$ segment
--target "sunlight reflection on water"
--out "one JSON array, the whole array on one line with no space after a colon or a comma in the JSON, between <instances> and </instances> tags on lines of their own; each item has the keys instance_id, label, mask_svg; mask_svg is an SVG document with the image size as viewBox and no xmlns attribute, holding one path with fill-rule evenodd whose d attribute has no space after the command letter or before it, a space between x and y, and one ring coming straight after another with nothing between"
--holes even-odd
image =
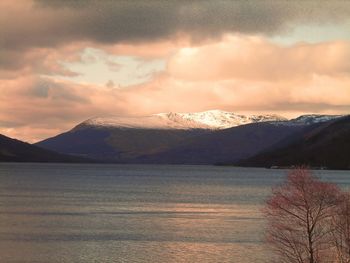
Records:
<instances>
[{"instance_id":1,"label":"sunlight reflection on water","mask_svg":"<svg viewBox=\"0 0 350 263\"><path fill-rule=\"evenodd\" d=\"M281 182L285 175L285 171L280 170L244 169L228 167L190 166L101 165L25 164L0 164L0 262L8 263L15 262L51 263L60 262L167 262L171 263L192 262L233 262L237 263L268 262L269 252L264 246L263 239L264 220L261 215L260 210L273 185ZM345 188L350 181L347 172L323 171L318 173L321 177L341 183Z\"/></svg>"}]
</instances>

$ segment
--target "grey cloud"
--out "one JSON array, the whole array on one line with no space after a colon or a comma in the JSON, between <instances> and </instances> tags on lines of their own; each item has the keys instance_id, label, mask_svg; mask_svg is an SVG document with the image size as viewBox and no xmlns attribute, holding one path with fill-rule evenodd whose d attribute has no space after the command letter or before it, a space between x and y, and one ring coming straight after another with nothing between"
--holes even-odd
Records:
<instances>
[{"instance_id":1,"label":"grey cloud","mask_svg":"<svg viewBox=\"0 0 350 263\"><path fill-rule=\"evenodd\" d=\"M146 41L171 37L180 32L190 34L195 41L210 37L217 37L226 32L254 33L272 35L278 34L291 29L298 23L319 23L340 22L350 17L350 3L346 1L327 1L323 0L297 1L254 0L240 1L157 1L148 0L140 1L112 1L108 0L94 1L37 0L33 6L32 17L28 14L18 21L15 14L0 31L1 36L0 45L8 47L24 48L28 46L52 46L73 41L88 40L104 43L129 42ZM49 19L41 20L46 14Z\"/></svg>"},{"instance_id":2,"label":"grey cloud","mask_svg":"<svg viewBox=\"0 0 350 263\"><path fill-rule=\"evenodd\" d=\"M3 120L0 119L0 127L9 128L13 128L20 127L25 125L24 123L16 122L11 121Z\"/></svg>"},{"instance_id":3,"label":"grey cloud","mask_svg":"<svg viewBox=\"0 0 350 263\"><path fill-rule=\"evenodd\" d=\"M66 86L60 83L57 83L48 79L39 79L31 88L29 91L29 95L34 96L32 97L51 99L49 100L56 101L74 102L85 103L89 103L89 101L85 98L76 94L73 90Z\"/></svg>"},{"instance_id":4,"label":"grey cloud","mask_svg":"<svg viewBox=\"0 0 350 263\"><path fill-rule=\"evenodd\" d=\"M298 24L340 23L346 19L350 19L350 1L337 0L333 1L320 0L298 1L266 0L207 1L192 0L166 1L144 0L126 1L98 0L31 0L21 3L10 0L1 0L0 5L0 78L13 78L13 72L17 70L25 70L29 68L35 73L50 75L55 74L73 76L77 74L52 61L46 56L51 52L43 53L34 57L27 54L36 48L56 48L63 45L85 41L105 44L141 42L173 38L178 33L183 33L189 35L193 41L200 41L204 39L220 37L223 33L232 32L252 34L275 35L284 34ZM3 3L9 1L8 8L1 8Z\"/></svg>"},{"instance_id":5,"label":"grey cloud","mask_svg":"<svg viewBox=\"0 0 350 263\"><path fill-rule=\"evenodd\" d=\"M24 50L21 50L0 48L0 79L8 78L7 74L12 78L12 73L16 71L27 70L28 72L29 68L34 73L44 74L49 75L53 75L57 74L67 76L75 76L79 75L79 74L68 69L61 64L55 59L51 57L49 51L43 52L30 52L30 50L26 50L29 52L20 52ZM21 74L21 72L17 72L17 74Z\"/></svg>"},{"instance_id":6,"label":"grey cloud","mask_svg":"<svg viewBox=\"0 0 350 263\"><path fill-rule=\"evenodd\" d=\"M50 86L45 83L38 83L38 84L34 86L30 92L32 96L42 98L47 98L49 95Z\"/></svg>"}]
</instances>

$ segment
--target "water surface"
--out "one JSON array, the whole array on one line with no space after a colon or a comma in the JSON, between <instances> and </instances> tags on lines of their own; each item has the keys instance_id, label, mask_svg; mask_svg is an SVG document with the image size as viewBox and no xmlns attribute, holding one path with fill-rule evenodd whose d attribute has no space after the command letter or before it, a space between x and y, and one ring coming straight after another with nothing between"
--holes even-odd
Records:
<instances>
[{"instance_id":1,"label":"water surface","mask_svg":"<svg viewBox=\"0 0 350 263\"><path fill-rule=\"evenodd\" d=\"M264 220L260 210L272 187L284 179L286 171L261 169L206 166L100 165L56 164L0 164L0 262L52 263L129 262L179 263L184 262L226 262L243 263L268 262L269 253L263 243ZM317 175L326 180L334 182L345 188L350 184L350 173L343 171L316 171Z\"/></svg>"}]
</instances>

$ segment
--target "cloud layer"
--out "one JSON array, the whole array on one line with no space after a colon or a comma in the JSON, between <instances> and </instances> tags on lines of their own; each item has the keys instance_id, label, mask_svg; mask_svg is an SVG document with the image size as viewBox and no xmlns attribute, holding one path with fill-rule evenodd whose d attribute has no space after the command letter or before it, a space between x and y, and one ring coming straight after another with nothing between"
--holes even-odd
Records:
<instances>
[{"instance_id":1,"label":"cloud layer","mask_svg":"<svg viewBox=\"0 0 350 263\"><path fill-rule=\"evenodd\" d=\"M350 19L350 4L346 1L275 1L271 0L221 1L101 1L86 0L64 1L59 0L17 1L4 0L0 2L0 133L30 141L37 141L69 129L81 121L94 116L116 114L142 115L167 111L196 111L212 109L221 109L244 113L278 113L289 117L308 112L331 113L350 113L350 42L342 38L314 44L301 42L286 46L271 42L271 37L287 35L298 25L340 25ZM66 65L79 63L88 65L94 64L82 55L87 48L97 49L108 58L119 57L131 57L140 61L165 61L167 69L150 75L146 83L120 88L115 81L106 80L107 85L77 82L88 72L76 72ZM106 66L119 74L126 71L123 64L106 59ZM141 72L136 65L127 83L140 83L131 81Z\"/></svg>"},{"instance_id":2,"label":"cloud layer","mask_svg":"<svg viewBox=\"0 0 350 263\"><path fill-rule=\"evenodd\" d=\"M319 44L301 44L285 47L274 44L264 38L241 36L227 36L218 42L189 47L181 48L168 58L166 71L156 75L149 83L122 88L94 85L85 85L69 81L60 81L53 78L36 76L29 73L20 77L4 80L0 83L0 119L3 127L1 131L16 137L37 140L69 128L83 120L98 115L124 114L141 115L167 111L197 111L217 108L239 112L273 112L289 116L293 116L304 112L347 113L350 109L350 42L339 41Z\"/></svg>"},{"instance_id":3,"label":"cloud layer","mask_svg":"<svg viewBox=\"0 0 350 263\"><path fill-rule=\"evenodd\" d=\"M231 32L249 34L265 34L270 35L293 29L294 25L309 23L315 24L335 22L342 22L350 17L350 7L347 1L330 1L320 0L298 1L251 0L245 1L204 1L200 0L184 1L111 1L107 0L97 1L83 1L40 0L33 2L2 1L1 9L7 11L2 13L0 22L5 23L6 27L1 27L2 45L9 48L18 48L32 46L49 46L71 42L88 40L105 43L145 41L160 39L165 39L180 33L186 33L194 39L201 39L209 37L217 37L224 33Z\"/></svg>"}]
</instances>

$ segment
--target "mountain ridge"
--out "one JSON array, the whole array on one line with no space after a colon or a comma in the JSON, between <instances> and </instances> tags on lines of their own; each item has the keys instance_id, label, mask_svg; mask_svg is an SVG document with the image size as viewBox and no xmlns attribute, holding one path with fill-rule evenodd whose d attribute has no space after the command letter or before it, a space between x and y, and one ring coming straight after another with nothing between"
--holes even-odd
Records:
<instances>
[{"instance_id":1,"label":"mountain ridge","mask_svg":"<svg viewBox=\"0 0 350 263\"><path fill-rule=\"evenodd\" d=\"M91 118L80 123L77 127L87 126L102 127L127 128L134 129L204 129L217 130L230 128L252 123L269 122L279 125L301 125L327 121L336 118L343 116L341 115L318 115L316 114L302 115L296 118L289 120L286 118L276 114L254 115L244 115L226 111L216 110L209 110L209 111L186 113L176 113L172 112L166 113L159 113L146 116L111 116Z\"/></svg>"},{"instance_id":2,"label":"mountain ridge","mask_svg":"<svg viewBox=\"0 0 350 263\"><path fill-rule=\"evenodd\" d=\"M324 167L330 169L350 169L350 116L348 115L337 119L326 122L321 125L314 126L302 133L288 144L280 145L274 149L267 150L249 158L241 160L235 164L240 166L259 167L287 167L299 165L306 165L312 167Z\"/></svg>"},{"instance_id":3,"label":"mountain ridge","mask_svg":"<svg viewBox=\"0 0 350 263\"><path fill-rule=\"evenodd\" d=\"M276 115L271 114L267 115L251 115L249 116L236 114L232 112L221 111L217 110L191 113L173 113L175 112L153 114L148 116L112 116L91 118L79 124L79 126L111 127L126 128L151 129L209 129L211 130L224 129L257 122L272 121L278 122L279 121L286 120L286 118Z\"/></svg>"},{"instance_id":4,"label":"mountain ridge","mask_svg":"<svg viewBox=\"0 0 350 263\"><path fill-rule=\"evenodd\" d=\"M0 162L54 162L77 163L82 163L95 162L90 159L71 156L56 152L46 149L15 139L0 134Z\"/></svg>"},{"instance_id":5,"label":"mountain ridge","mask_svg":"<svg viewBox=\"0 0 350 263\"><path fill-rule=\"evenodd\" d=\"M211 164L232 161L252 156L278 142L288 136L299 131L313 123L322 123L338 116L320 115L305 115L291 120L275 115L253 115L249 117L228 112L216 110L196 113L164 113L143 117L121 117L93 118L81 123L69 131L37 143L38 146L61 153L97 159L103 161L129 163L190 163ZM237 126L225 128L233 125Z\"/></svg>"}]
</instances>

